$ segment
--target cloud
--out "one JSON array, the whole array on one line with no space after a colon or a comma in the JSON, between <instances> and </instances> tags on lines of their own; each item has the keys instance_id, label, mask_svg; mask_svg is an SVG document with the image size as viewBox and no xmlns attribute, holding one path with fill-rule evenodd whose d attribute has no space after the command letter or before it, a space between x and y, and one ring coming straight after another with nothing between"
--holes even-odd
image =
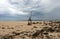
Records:
<instances>
[{"instance_id":1,"label":"cloud","mask_svg":"<svg viewBox=\"0 0 60 39\"><path fill-rule=\"evenodd\" d=\"M25 15L25 16L28 16L30 12L31 13L32 12L34 17L35 16L36 19L36 15L39 19L42 19L45 18L45 19L48 19L51 18L49 14L51 14L53 16L52 14L54 14L55 17L57 18L58 16L57 16L58 14L60 15L59 13L60 12L59 10L57 11L57 9L56 8L58 8L59 9L60 8L60 0L0 0L0 14L3 14L6 15L6 14L12 16L18 17L18 16L21 17L21 15L24 15L22 17L25 18L23 17ZM57 15L56 15L57 14ZM2 16L3 16L3 15ZM19 15L20 15L20 16ZM9 17L9 16L8 17Z\"/></svg>"},{"instance_id":2,"label":"cloud","mask_svg":"<svg viewBox=\"0 0 60 39\"><path fill-rule=\"evenodd\" d=\"M48 13L52 8L51 8L51 1L50 0L5 0L3 1L3 0L1 1L0 5L1 5L0 7L1 7L2 11L5 11L6 10L6 11L10 11L11 12L11 14L27 14L27 11L28 13L32 11L33 12L33 11L41 11L42 12ZM3 6L3 7L2 7Z\"/></svg>"},{"instance_id":3,"label":"cloud","mask_svg":"<svg viewBox=\"0 0 60 39\"><path fill-rule=\"evenodd\" d=\"M0 14L5 13L3 12L8 12L10 14L19 14L23 15L28 14L20 10L16 9L16 7L9 3L8 0L6 0L2 1L4 0L0 1L1 2L0 5Z\"/></svg>"}]
</instances>

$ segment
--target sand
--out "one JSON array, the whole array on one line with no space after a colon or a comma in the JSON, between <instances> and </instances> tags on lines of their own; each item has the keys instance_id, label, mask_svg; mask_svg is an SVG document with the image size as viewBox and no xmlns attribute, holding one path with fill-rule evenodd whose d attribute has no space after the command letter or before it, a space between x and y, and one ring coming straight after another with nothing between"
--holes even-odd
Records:
<instances>
[{"instance_id":1,"label":"sand","mask_svg":"<svg viewBox=\"0 0 60 39\"><path fill-rule=\"evenodd\" d=\"M48 23L51 23L46 21L46 23L44 23L43 21L34 21L36 23L31 25L27 25L28 22L27 21L5 21L4 22L2 21L0 22L0 39L5 39L5 36L7 36L7 38L6 39L10 39L8 38L10 35L12 38L11 39L13 38L13 39L33 39L32 36L35 32L39 31L45 27L51 27ZM56 31L52 33L49 32L49 35L53 35L51 36L51 39L59 39L59 37L57 37L57 35L60 36L60 32L56 32ZM43 35L43 39L49 39L49 38L44 37L44 35ZM38 35L36 39L38 39L38 38L41 39L41 38L39 38L39 36ZM59 25L58 23L55 23L56 24ZM54 36L56 37L54 38ZM47 36L45 35L45 36ZM53 26L52 27L53 27ZM60 29L60 28L59 28ZM41 37L41 36L40 36ZM35 39L35 38L34 38Z\"/></svg>"}]
</instances>

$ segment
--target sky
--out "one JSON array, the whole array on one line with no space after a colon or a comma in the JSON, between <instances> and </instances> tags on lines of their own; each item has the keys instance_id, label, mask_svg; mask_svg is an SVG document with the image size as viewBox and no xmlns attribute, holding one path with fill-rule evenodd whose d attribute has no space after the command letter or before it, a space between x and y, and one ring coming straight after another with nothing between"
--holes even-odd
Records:
<instances>
[{"instance_id":1,"label":"sky","mask_svg":"<svg viewBox=\"0 0 60 39\"><path fill-rule=\"evenodd\" d=\"M32 20L53 20L57 19L60 20L60 0L0 0L0 20L28 20L30 14L32 11Z\"/></svg>"}]
</instances>

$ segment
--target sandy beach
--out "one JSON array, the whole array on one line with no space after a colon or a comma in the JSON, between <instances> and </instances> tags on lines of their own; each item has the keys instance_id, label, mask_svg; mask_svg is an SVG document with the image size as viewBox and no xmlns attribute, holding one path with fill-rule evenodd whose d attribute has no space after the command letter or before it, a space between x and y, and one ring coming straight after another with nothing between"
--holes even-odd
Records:
<instances>
[{"instance_id":1,"label":"sandy beach","mask_svg":"<svg viewBox=\"0 0 60 39\"><path fill-rule=\"evenodd\" d=\"M28 22L26 21L7 21L9 22L6 21L4 22L0 22L0 39L6 39L4 38L8 39L59 39L60 37L59 38L60 34L60 29L59 31L60 27L59 29L60 24L59 26L60 23L52 23L48 21L44 22L45 21L33 21L32 25L27 25ZM41 35L42 33L42 37ZM49 23L50 23L50 24L49 25ZM36 34L37 33L39 34ZM35 36L35 37L34 38L34 36ZM47 36L47 37L46 38L46 36ZM9 38L9 37L10 37L11 38Z\"/></svg>"}]
</instances>

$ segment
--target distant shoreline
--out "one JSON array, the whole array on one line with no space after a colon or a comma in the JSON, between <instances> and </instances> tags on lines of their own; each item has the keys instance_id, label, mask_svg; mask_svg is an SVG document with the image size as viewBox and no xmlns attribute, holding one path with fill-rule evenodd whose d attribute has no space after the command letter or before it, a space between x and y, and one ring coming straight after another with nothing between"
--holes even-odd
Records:
<instances>
[{"instance_id":1,"label":"distant shoreline","mask_svg":"<svg viewBox=\"0 0 60 39\"><path fill-rule=\"evenodd\" d=\"M38 20L33 19L35 20L33 20L32 18L32 21L60 21L60 19L58 20L59 19L50 20L52 19L47 20L49 19L42 20L44 19ZM1 21L29 21L27 20L0 20Z\"/></svg>"}]
</instances>

